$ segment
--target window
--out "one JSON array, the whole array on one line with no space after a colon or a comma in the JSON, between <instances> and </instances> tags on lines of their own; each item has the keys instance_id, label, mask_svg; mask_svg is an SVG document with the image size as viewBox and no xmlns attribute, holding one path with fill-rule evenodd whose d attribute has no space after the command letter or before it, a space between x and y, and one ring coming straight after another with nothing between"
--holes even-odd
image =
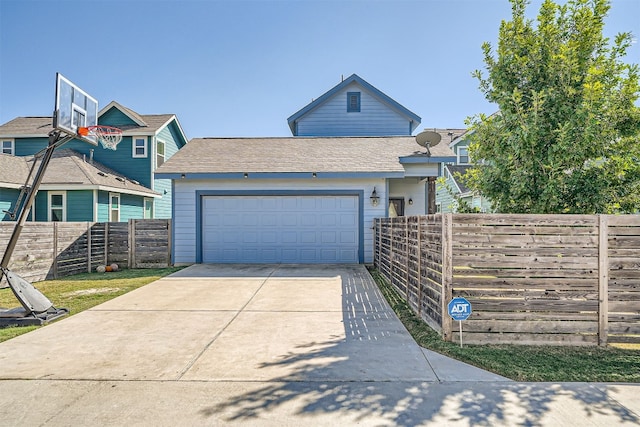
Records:
<instances>
[{"instance_id":1,"label":"window","mask_svg":"<svg viewBox=\"0 0 640 427\"><path fill-rule=\"evenodd\" d=\"M109 193L109 221L114 222L120 222L120 195L116 193Z\"/></svg>"},{"instance_id":2,"label":"window","mask_svg":"<svg viewBox=\"0 0 640 427\"><path fill-rule=\"evenodd\" d=\"M49 208L48 213L48 221L52 221L57 222L62 221L66 221L66 192L49 192L48 197Z\"/></svg>"},{"instance_id":3,"label":"window","mask_svg":"<svg viewBox=\"0 0 640 427\"><path fill-rule=\"evenodd\" d=\"M458 150L458 163L461 164L468 164L469 162L468 147L459 147Z\"/></svg>"},{"instance_id":4,"label":"window","mask_svg":"<svg viewBox=\"0 0 640 427\"><path fill-rule=\"evenodd\" d=\"M165 159L165 144L163 141L157 140L156 149L157 147L156 154L156 167L159 167L164 163Z\"/></svg>"},{"instance_id":5,"label":"window","mask_svg":"<svg viewBox=\"0 0 640 427\"><path fill-rule=\"evenodd\" d=\"M135 158L147 158L147 137L133 136L132 150L133 150L132 156Z\"/></svg>"},{"instance_id":6,"label":"window","mask_svg":"<svg viewBox=\"0 0 640 427\"><path fill-rule=\"evenodd\" d=\"M12 140L2 140L2 152L3 154L14 155L14 140L10 139Z\"/></svg>"},{"instance_id":7,"label":"window","mask_svg":"<svg viewBox=\"0 0 640 427\"><path fill-rule=\"evenodd\" d=\"M144 219L152 219L153 217L153 199L145 198L144 201Z\"/></svg>"},{"instance_id":8,"label":"window","mask_svg":"<svg viewBox=\"0 0 640 427\"><path fill-rule=\"evenodd\" d=\"M361 93L359 92L348 92L347 95L347 112L360 112L361 110L361 105L360 101L361 97Z\"/></svg>"}]
</instances>

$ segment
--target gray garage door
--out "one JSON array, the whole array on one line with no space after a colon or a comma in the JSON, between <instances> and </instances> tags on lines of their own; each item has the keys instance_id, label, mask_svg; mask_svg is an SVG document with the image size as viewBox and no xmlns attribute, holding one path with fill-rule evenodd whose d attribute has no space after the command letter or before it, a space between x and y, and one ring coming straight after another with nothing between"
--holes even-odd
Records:
<instances>
[{"instance_id":1,"label":"gray garage door","mask_svg":"<svg viewBox=\"0 0 640 427\"><path fill-rule=\"evenodd\" d=\"M202 257L204 263L357 263L359 242L358 198L354 196L207 196L203 198L202 227Z\"/></svg>"}]
</instances>

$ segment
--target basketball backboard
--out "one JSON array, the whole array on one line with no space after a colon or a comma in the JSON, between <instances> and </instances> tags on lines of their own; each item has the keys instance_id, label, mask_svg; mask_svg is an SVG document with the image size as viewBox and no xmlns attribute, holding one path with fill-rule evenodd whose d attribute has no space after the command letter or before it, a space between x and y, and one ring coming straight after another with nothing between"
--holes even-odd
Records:
<instances>
[{"instance_id":1,"label":"basketball backboard","mask_svg":"<svg viewBox=\"0 0 640 427\"><path fill-rule=\"evenodd\" d=\"M97 146L97 141L94 135L79 136L77 132L78 127L87 127L97 125L98 105L98 101L59 73L56 73L56 88L55 107L53 121L53 127L58 130L77 137L79 139Z\"/></svg>"}]
</instances>

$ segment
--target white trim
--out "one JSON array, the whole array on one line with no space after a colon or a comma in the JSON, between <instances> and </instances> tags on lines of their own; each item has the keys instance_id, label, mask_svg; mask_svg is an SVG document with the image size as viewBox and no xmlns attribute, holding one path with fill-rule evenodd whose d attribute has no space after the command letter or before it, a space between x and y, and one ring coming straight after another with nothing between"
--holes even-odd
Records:
<instances>
[{"instance_id":1,"label":"white trim","mask_svg":"<svg viewBox=\"0 0 640 427\"><path fill-rule=\"evenodd\" d=\"M163 197L160 193L151 194L148 192L101 185L73 184L64 185L58 184L42 184L39 188L40 190L55 191L59 191L62 185L66 191L77 190L94 190L127 194L146 197L159 198ZM20 188L22 185L9 184L3 183L1 187L4 188Z\"/></svg>"},{"instance_id":2,"label":"white trim","mask_svg":"<svg viewBox=\"0 0 640 427\"><path fill-rule=\"evenodd\" d=\"M2 144L2 145L0 148L2 153L15 156L15 139L13 138L1 138L0 140ZM11 144L11 148L10 146L11 153L4 153L4 142L10 142Z\"/></svg>"},{"instance_id":3,"label":"white trim","mask_svg":"<svg viewBox=\"0 0 640 427\"><path fill-rule=\"evenodd\" d=\"M119 193L114 193L110 192L109 194L108 201L108 221L110 222L120 222L121 204L121 194ZM118 201L117 209L118 215L118 219L117 221L113 221L112 218L112 210L113 212L112 203L112 197L117 197Z\"/></svg>"},{"instance_id":4,"label":"white trim","mask_svg":"<svg viewBox=\"0 0 640 427\"><path fill-rule=\"evenodd\" d=\"M47 197L47 221L52 222L52 217L51 213L53 208L52 205L52 196L62 196L62 217L61 221L66 223L67 219L67 191L49 191Z\"/></svg>"},{"instance_id":5,"label":"white trim","mask_svg":"<svg viewBox=\"0 0 640 427\"><path fill-rule=\"evenodd\" d=\"M148 136L144 135L143 136L139 136L135 135L136 136L132 136L132 157L135 158L147 158L148 156ZM144 140L143 153L144 154L137 154L136 152L136 148L138 148L136 145L137 140Z\"/></svg>"}]
</instances>

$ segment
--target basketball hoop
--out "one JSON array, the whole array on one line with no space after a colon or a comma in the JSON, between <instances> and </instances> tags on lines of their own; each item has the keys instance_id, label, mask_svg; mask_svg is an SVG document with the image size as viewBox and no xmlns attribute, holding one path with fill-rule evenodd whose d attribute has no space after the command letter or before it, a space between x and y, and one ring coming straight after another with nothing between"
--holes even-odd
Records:
<instances>
[{"instance_id":1,"label":"basketball hoop","mask_svg":"<svg viewBox=\"0 0 640 427\"><path fill-rule=\"evenodd\" d=\"M95 137L105 149L116 150L117 146L122 141L122 130L116 127L101 125L95 125L97 126L79 127L77 131L78 135L86 137L91 136Z\"/></svg>"}]
</instances>

